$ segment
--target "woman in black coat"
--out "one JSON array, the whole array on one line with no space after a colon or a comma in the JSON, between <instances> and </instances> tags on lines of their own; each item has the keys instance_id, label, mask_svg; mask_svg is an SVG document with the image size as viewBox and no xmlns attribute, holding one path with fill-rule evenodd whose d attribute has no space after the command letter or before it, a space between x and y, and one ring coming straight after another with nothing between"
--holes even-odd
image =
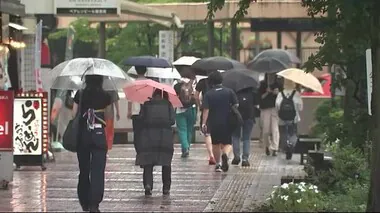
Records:
<instances>
[{"instance_id":1,"label":"woman in black coat","mask_svg":"<svg viewBox=\"0 0 380 213\"><path fill-rule=\"evenodd\" d=\"M145 191L145 195L149 196L152 195L153 183L153 166L162 166L163 194L168 196L170 193L171 179L171 164L174 150L173 135L172 127L175 123L175 113L172 105L168 99L168 93L158 89L156 89L153 94L151 100L145 102L141 108L140 115L143 122L143 127L140 133L140 140L137 149L137 159L140 163L140 167L144 168L143 177L143 183Z\"/></svg>"}]
</instances>

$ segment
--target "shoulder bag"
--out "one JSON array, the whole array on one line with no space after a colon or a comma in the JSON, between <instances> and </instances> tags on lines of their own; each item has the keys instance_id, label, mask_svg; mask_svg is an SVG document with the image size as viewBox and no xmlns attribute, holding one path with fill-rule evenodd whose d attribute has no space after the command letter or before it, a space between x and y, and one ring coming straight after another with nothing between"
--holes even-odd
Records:
<instances>
[{"instance_id":1,"label":"shoulder bag","mask_svg":"<svg viewBox=\"0 0 380 213\"><path fill-rule=\"evenodd\" d=\"M79 143L80 137L80 123L82 107L82 101L83 91L79 91L79 104L76 115L71 121L70 120L65 131L62 138L63 140L63 147L67 150L72 152L76 152L77 151L77 147Z\"/></svg>"}]
</instances>

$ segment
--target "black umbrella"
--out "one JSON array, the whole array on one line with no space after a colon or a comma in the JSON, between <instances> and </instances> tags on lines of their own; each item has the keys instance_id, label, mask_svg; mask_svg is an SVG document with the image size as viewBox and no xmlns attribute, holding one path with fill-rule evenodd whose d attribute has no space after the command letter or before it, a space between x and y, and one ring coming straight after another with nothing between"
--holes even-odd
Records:
<instances>
[{"instance_id":1,"label":"black umbrella","mask_svg":"<svg viewBox=\"0 0 380 213\"><path fill-rule=\"evenodd\" d=\"M291 53L285 50L279 49L269 49L259 53L253 60L249 62L247 66L248 68L258 72L265 73L275 73L283 70L289 68L291 64L297 64L301 63L300 59L298 57Z\"/></svg>"},{"instance_id":2,"label":"black umbrella","mask_svg":"<svg viewBox=\"0 0 380 213\"><path fill-rule=\"evenodd\" d=\"M255 79L253 74L251 70L245 69L232 69L234 70L230 70L227 72L222 73L223 77L223 80L222 85L231 89L235 91L236 92L249 88L258 88L259 86L259 82Z\"/></svg>"},{"instance_id":3,"label":"black umbrella","mask_svg":"<svg viewBox=\"0 0 380 213\"><path fill-rule=\"evenodd\" d=\"M222 70L241 69L246 69L246 66L240 62L235 60L224 57L218 56L214 57L210 57L201 59L195 62L191 67L199 71L207 71Z\"/></svg>"},{"instance_id":4,"label":"black umbrella","mask_svg":"<svg viewBox=\"0 0 380 213\"><path fill-rule=\"evenodd\" d=\"M124 65L135 66L156 67L159 68L167 68L172 67L170 63L165 59L163 58L159 58L151 56L133 56L135 57L130 57L124 61Z\"/></svg>"}]
</instances>

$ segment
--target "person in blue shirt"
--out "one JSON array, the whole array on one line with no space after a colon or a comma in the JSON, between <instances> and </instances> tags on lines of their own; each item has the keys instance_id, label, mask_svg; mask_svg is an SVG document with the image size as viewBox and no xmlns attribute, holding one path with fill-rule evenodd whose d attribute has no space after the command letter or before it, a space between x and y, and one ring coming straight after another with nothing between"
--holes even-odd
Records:
<instances>
[{"instance_id":1,"label":"person in blue shirt","mask_svg":"<svg viewBox=\"0 0 380 213\"><path fill-rule=\"evenodd\" d=\"M232 109L235 108L237 111L238 104L238 100L236 95L234 91L221 85L223 78L220 72L214 70L208 77L209 84L211 88L204 96L203 108L202 129L203 132L210 132L212 140L214 157L215 157L216 165L215 171L219 172L223 171L227 172L229 167L228 162L228 155L232 148L232 143L231 138L233 130L229 122L229 117Z\"/></svg>"}]
</instances>

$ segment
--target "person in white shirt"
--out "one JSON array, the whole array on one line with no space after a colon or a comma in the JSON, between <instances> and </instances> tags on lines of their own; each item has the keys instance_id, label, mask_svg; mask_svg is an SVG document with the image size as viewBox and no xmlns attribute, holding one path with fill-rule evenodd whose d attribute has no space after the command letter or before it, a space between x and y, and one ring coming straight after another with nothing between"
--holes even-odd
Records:
<instances>
[{"instance_id":1,"label":"person in white shirt","mask_svg":"<svg viewBox=\"0 0 380 213\"><path fill-rule=\"evenodd\" d=\"M297 125L301 120L300 113L303 109L303 102L300 93L296 89L296 84L292 81L285 79L284 82L284 88L282 92L277 95L276 102L276 109L278 110L279 118L280 145L281 149L286 151L286 159L290 160L292 156L293 150L297 141ZM283 119L289 115L285 115L281 116L282 105L284 100L284 96L289 99L291 98L292 102L288 102L294 104L294 115L290 115L291 119Z\"/></svg>"},{"instance_id":2,"label":"person in white shirt","mask_svg":"<svg viewBox=\"0 0 380 213\"><path fill-rule=\"evenodd\" d=\"M139 139L139 134L142 128L142 122L141 122L139 114L140 114L140 105L141 104L137 103L128 102L128 110L127 117L130 119L132 119L133 135L134 141L133 141L135 149L136 151L136 144L138 143ZM135 66L135 68L137 75L136 81L141 80L145 80L145 74L147 70L147 68L143 66ZM136 159L135 165L139 165L139 161L138 163Z\"/></svg>"}]
</instances>

